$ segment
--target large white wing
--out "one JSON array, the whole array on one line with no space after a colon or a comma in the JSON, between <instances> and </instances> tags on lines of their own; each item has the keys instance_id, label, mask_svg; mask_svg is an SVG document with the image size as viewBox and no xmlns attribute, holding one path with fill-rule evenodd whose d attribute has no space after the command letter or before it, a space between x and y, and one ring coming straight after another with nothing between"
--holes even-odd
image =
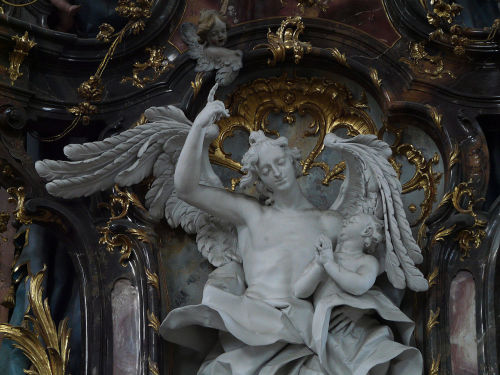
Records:
<instances>
[{"instance_id":1,"label":"large white wing","mask_svg":"<svg viewBox=\"0 0 500 375\"><path fill-rule=\"evenodd\" d=\"M81 144L72 144L65 147L64 152L70 161L45 160L36 162L35 166L40 176L50 181L46 186L50 194L64 198L73 198L90 195L98 191L109 189L115 184L122 186L130 186L138 183L152 175L155 179L146 195L145 205L152 217L159 220L164 216L172 227L180 226L188 233L197 233L197 244L200 251L213 265L218 267L232 260L241 261L237 253L237 238L234 228L228 223L223 222L177 198L174 188L174 178L175 166L183 145L192 125L179 108L172 106L150 108L144 112L149 122L100 141ZM203 170L200 183L210 186L222 188L222 184L207 161Z\"/></svg>"},{"instance_id":2,"label":"large white wing","mask_svg":"<svg viewBox=\"0 0 500 375\"><path fill-rule=\"evenodd\" d=\"M388 144L373 135L360 135L345 140L333 134L327 134L324 142L325 146L340 151L345 158L347 167L346 176L341 188L339 195L331 208L339 211L346 216L362 212L376 215L384 219L385 235L385 270L390 281L394 287L401 289L407 287L416 291L423 291L428 289L427 281L415 264L421 263L423 259L421 252L412 235L401 200L401 194L402 188L396 173L388 160L392 153Z\"/></svg>"}]
</instances>

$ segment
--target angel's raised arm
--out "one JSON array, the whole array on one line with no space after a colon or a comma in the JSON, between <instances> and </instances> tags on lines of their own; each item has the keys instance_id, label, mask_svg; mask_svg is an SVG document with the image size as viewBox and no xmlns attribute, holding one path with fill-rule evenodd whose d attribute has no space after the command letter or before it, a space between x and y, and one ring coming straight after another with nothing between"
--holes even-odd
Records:
<instances>
[{"instance_id":1,"label":"angel's raised arm","mask_svg":"<svg viewBox=\"0 0 500 375\"><path fill-rule=\"evenodd\" d=\"M232 193L221 188L207 186L201 183L200 178L203 168L209 168L209 166L204 166L203 163L208 163L208 157L202 154L207 151L208 147L203 147L206 133L214 130L214 122L222 116L228 116L228 112L221 101L213 100L216 85L209 94L208 102L204 109L200 112L195 120L182 149L176 167L174 177L175 189L179 198L194 206L199 208L217 217L224 219L237 225L245 223L260 210L260 205L255 200L242 194Z\"/></svg>"}]
</instances>

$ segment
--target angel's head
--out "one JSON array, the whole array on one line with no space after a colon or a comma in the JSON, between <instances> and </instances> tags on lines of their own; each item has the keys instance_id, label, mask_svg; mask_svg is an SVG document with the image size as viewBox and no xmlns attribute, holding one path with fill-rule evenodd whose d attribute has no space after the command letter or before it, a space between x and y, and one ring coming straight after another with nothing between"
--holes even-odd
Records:
<instances>
[{"instance_id":1,"label":"angel's head","mask_svg":"<svg viewBox=\"0 0 500 375\"><path fill-rule=\"evenodd\" d=\"M340 240L344 242L347 241L355 241L359 240L362 244L363 250L367 253L373 253L376 249L378 244L384 241L384 226L382 221L372 215L361 213L349 217L344 220L342 230L340 234Z\"/></svg>"},{"instance_id":2,"label":"angel's head","mask_svg":"<svg viewBox=\"0 0 500 375\"><path fill-rule=\"evenodd\" d=\"M215 10L211 9L201 11L200 16L198 23L198 27L197 34L198 34L200 43L204 43L207 42L209 46L222 47L225 43L227 39L226 22L226 18Z\"/></svg>"},{"instance_id":3,"label":"angel's head","mask_svg":"<svg viewBox=\"0 0 500 375\"><path fill-rule=\"evenodd\" d=\"M301 158L300 151L296 148L289 148L287 138L281 137L274 139L265 136L264 132L260 130L251 132L249 139L250 146L248 150L244 155L242 159L242 171L247 174L241 178L240 187L244 188L256 182L256 187L259 193L269 198L276 192L286 190L295 185L297 177L302 176Z\"/></svg>"}]
</instances>

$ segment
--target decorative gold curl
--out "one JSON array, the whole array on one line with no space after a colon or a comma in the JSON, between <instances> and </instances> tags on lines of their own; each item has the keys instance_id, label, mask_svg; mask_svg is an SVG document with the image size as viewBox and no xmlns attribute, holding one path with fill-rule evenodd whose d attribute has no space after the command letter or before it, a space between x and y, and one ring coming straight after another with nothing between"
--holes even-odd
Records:
<instances>
[{"instance_id":1,"label":"decorative gold curl","mask_svg":"<svg viewBox=\"0 0 500 375\"><path fill-rule=\"evenodd\" d=\"M57 329L54 321L51 315L47 297L43 300L43 290L42 283L45 275L46 266L31 279L28 294L29 307L28 311L24 316L23 326L14 326L7 324L0 324L0 332L6 338L14 341L14 346L22 351L25 356L29 359L35 370L24 370L27 374L50 375L65 375L67 372L67 366L70 352L69 345L69 341L71 330L68 326L68 318L63 319L59 324ZM28 314L30 309L33 314ZM32 330L26 327L32 326Z\"/></svg>"},{"instance_id":2,"label":"decorative gold curl","mask_svg":"<svg viewBox=\"0 0 500 375\"><path fill-rule=\"evenodd\" d=\"M308 42L303 42L299 41L300 34L304 31L304 25L300 16L295 17L288 17L284 20L282 22L275 34L269 28L267 36L268 42L269 43L256 45L253 49L266 48L272 53L272 59L268 59L268 65L274 66L279 62L284 62L286 57L286 52L290 50L293 51L295 64L298 64L302 58L304 54L312 52L312 45Z\"/></svg>"},{"instance_id":3,"label":"decorative gold curl","mask_svg":"<svg viewBox=\"0 0 500 375\"><path fill-rule=\"evenodd\" d=\"M345 165L338 165L331 169L324 163L315 161L324 148L323 141L326 134L340 128L345 128L349 135L368 134L376 134L376 127L372 119L365 111L367 107L365 103L354 99L351 92L345 85L321 78L308 78L300 77L290 78L285 74L278 78L259 79L238 88L227 101L231 112L231 117L220 119L218 123L220 130L218 138L213 142L210 157L211 161L239 172L242 165L232 159L223 149L224 140L233 135L235 130L239 129L249 131L262 130L268 134L279 135L278 132L268 129L268 117L270 113L283 113L285 121L291 124L295 122L295 113L302 115L307 114L311 115L313 120L304 136L318 136L315 147L303 161L303 173L307 174L310 169L314 167L322 168L325 172L324 185L335 179L340 177Z\"/></svg>"},{"instance_id":4,"label":"decorative gold curl","mask_svg":"<svg viewBox=\"0 0 500 375\"><path fill-rule=\"evenodd\" d=\"M450 70L445 69L444 62L442 56L436 55L430 55L425 49L425 42L410 42L409 46L410 54L409 59L404 57L400 58L400 61L408 65L413 73L425 76L432 80L437 79L441 79L446 75L453 79L456 77Z\"/></svg>"},{"instance_id":5,"label":"decorative gold curl","mask_svg":"<svg viewBox=\"0 0 500 375\"><path fill-rule=\"evenodd\" d=\"M97 228L101 236L98 243L106 246L107 251L111 253L118 247L121 254L120 260L120 264L125 267L132 253L133 247L132 241L128 235L123 233L114 234L111 226L115 221L125 218L131 205L132 205L146 212L146 210L136 195L127 191L122 191L116 184L114 188L114 193L111 197L109 204L105 203L101 203L98 205L109 209L111 216L104 227ZM143 230L130 228L126 232L132 235L142 242L149 243L151 242L147 233Z\"/></svg>"}]
</instances>

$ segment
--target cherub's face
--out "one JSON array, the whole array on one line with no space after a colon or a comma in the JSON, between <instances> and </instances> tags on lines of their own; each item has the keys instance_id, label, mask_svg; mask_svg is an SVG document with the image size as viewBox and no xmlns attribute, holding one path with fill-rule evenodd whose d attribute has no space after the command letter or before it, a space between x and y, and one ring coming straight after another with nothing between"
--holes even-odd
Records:
<instances>
[{"instance_id":1,"label":"cherub's face","mask_svg":"<svg viewBox=\"0 0 500 375\"><path fill-rule=\"evenodd\" d=\"M283 148L281 147L269 144L263 144L259 150L259 159L257 164L259 177L264 184L274 192L287 190L293 184L296 179L295 168L291 159L285 152Z\"/></svg>"},{"instance_id":2,"label":"cherub's face","mask_svg":"<svg viewBox=\"0 0 500 375\"><path fill-rule=\"evenodd\" d=\"M350 218L345 222L341 232L340 237L343 240L360 238L361 240L362 235L374 230L373 225L371 221L367 216L361 215L357 215Z\"/></svg>"},{"instance_id":3,"label":"cherub's face","mask_svg":"<svg viewBox=\"0 0 500 375\"><path fill-rule=\"evenodd\" d=\"M222 47L225 43L227 39L226 24L218 18L216 18L214 24L209 32L208 31L207 38L208 44L211 46Z\"/></svg>"}]
</instances>

